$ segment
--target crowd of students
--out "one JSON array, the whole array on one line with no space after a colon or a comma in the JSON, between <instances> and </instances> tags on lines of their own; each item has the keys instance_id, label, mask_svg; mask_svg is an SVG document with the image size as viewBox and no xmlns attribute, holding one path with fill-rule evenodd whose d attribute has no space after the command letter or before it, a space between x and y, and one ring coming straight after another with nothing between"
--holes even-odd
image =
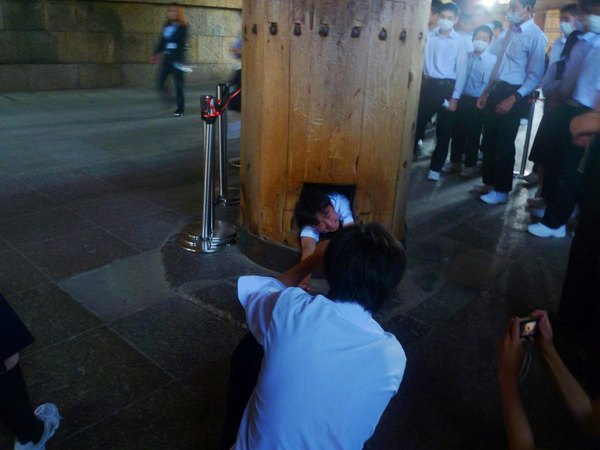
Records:
<instances>
[{"instance_id":1,"label":"crowd of students","mask_svg":"<svg viewBox=\"0 0 600 450\"><path fill-rule=\"evenodd\" d=\"M527 113L533 95L538 87L542 88L545 103L544 116L535 139L530 160L535 162L533 173L526 177L527 182L540 182L539 195L527 201L532 214L542 220L527 227L530 234L540 237L566 237L566 224L574 211L581 191L583 176L579 166L584 150L572 143L569 122L576 116L599 107L600 73L597 69L600 58L600 23L600 2L589 0L564 5L560 11L560 29L562 34L547 51L547 37L534 21L535 0L512 0L505 15L508 25L506 31L483 5L478 4L470 11L462 13L457 5L433 0L429 33L425 47L422 85L414 151L418 156L420 142L432 117L436 113L436 142L427 176L430 181L439 181L442 172L458 172L466 178L475 174L479 149L483 154L481 169L482 182L474 186L481 201L493 205L507 203L512 188L515 157L515 141L521 120ZM446 163L450 141L452 141L450 161Z\"/></svg>"}]
</instances>

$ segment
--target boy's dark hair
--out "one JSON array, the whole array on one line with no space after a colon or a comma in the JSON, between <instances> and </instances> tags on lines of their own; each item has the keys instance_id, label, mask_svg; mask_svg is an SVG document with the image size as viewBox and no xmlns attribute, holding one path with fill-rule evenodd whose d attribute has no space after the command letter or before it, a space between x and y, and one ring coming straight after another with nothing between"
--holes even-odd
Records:
<instances>
[{"instance_id":1,"label":"boy's dark hair","mask_svg":"<svg viewBox=\"0 0 600 450\"><path fill-rule=\"evenodd\" d=\"M438 12L440 13L444 11L452 11L457 19L460 15L460 11L461 13L460 7L456 4L452 2L447 2L449 3L444 3L439 7Z\"/></svg>"},{"instance_id":2,"label":"boy's dark hair","mask_svg":"<svg viewBox=\"0 0 600 450\"><path fill-rule=\"evenodd\" d=\"M431 5L431 13L433 14L437 14L439 13L439 9L442 4L441 0L432 0Z\"/></svg>"},{"instance_id":3,"label":"boy's dark hair","mask_svg":"<svg viewBox=\"0 0 600 450\"><path fill-rule=\"evenodd\" d=\"M567 13L573 16L574 17L579 17L579 8L577 4L578 3L568 3L570 4L566 4L560 9L560 13Z\"/></svg>"},{"instance_id":4,"label":"boy's dark hair","mask_svg":"<svg viewBox=\"0 0 600 450\"><path fill-rule=\"evenodd\" d=\"M309 189L303 189L296 204L294 217L297 224L300 228L310 225L316 225L318 222L316 215L318 213L325 213L327 207L332 205L330 197L322 192L315 189L307 188Z\"/></svg>"},{"instance_id":5,"label":"boy's dark hair","mask_svg":"<svg viewBox=\"0 0 600 450\"><path fill-rule=\"evenodd\" d=\"M503 25L501 21L499 20L493 20L493 24L494 30L498 29L501 30L503 29Z\"/></svg>"},{"instance_id":6,"label":"boy's dark hair","mask_svg":"<svg viewBox=\"0 0 600 450\"><path fill-rule=\"evenodd\" d=\"M600 6L600 0L579 0L579 11L580 11L585 14L590 13L592 8L594 8Z\"/></svg>"},{"instance_id":7,"label":"boy's dark hair","mask_svg":"<svg viewBox=\"0 0 600 450\"><path fill-rule=\"evenodd\" d=\"M493 38L493 33L489 26L483 25L478 27L473 31L473 35L475 38L475 35L479 32L483 32L489 35L490 41L490 43Z\"/></svg>"},{"instance_id":8,"label":"boy's dark hair","mask_svg":"<svg viewBox=\"0 0 600 450\"><path fill-rule=\"evenodd\" d=\"M406 264L406 258L404 248L383 226L375 223L368 224L357 224L346 227L332 239L325 253L324 260L324 273L330 288L328 295L331 300L340 301L357 302L370 312L375 312L386 302L403 276Z\"/></svg>"}]
</instances>

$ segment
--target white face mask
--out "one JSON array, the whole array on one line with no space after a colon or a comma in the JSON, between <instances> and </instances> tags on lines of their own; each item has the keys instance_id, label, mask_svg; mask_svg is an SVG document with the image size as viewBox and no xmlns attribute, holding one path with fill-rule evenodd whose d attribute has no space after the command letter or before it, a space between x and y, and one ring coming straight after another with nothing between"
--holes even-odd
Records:
<instances>
[{"instance_id":1,"label":"white face mask","mask_svg":"<svg viewBox=\"0 0 600 450\"><path fill-rule=\"evenodd\" d=\"M575 27L569 22L560 22L560 29L562 34L566 37L568 37L575 29Z\"/></svg>"},{"instance_id":2,"label":"white face mask","mask_svg":"<svg viewBox=\"0 0 600 450\"><path fill-rule=\"evenodd\" d=\"M441 31L445 32L449 31L453 28L454 24L452 20L440 18L438 21L438 25Z\"/></svg>"},{"instance_id":3,"label":"white face mask","mask_svg":"<svg viewBox=\"0 0 600 450\"><path fill-rule=\"evenodd\" d=\"M488 46L488 42L481 40L474 40L473 43L474 49L478 52L480 53L484 51Z\"/></svg>"},{"instance_id":4,"label":"white face mask","mask_svg":"<svg viewBox=\"0 0 600 450\"><path fill-rule=\"evenodd\" d=\"M506 14L506 16L509 22L513 23L511 24L516 24L520 23L523 19L521 15L518 13L512 11L508 11Z\"/></svg>"},{"instance_id":5,"label":"white face mask","mask_svg":"<svg viewBox=\"0 0 600 450\"><path fill-rule=\"evenodd\" d=\"M589 15L588 18L588 22L589 30L593 33L600 34L600 16L596 15Z\"/></svg>"}]
</instances>

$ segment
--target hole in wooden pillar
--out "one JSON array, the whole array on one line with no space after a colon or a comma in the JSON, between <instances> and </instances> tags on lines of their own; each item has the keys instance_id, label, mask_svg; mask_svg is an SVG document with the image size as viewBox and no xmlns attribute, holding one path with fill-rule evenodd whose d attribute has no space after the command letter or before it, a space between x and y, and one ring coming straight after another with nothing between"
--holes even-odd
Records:
<instances>
[{"instance_id":1,"label":"hole in wooden pillar","mask_svg":"<svg viewBox=\"0 0 600 450\"><path fill-rule=\"evenodd\" d=\"M306 189L314 189L326 194L338 193L344 195L349 201L352 207L354 213L353 205L356 191L356 185L348 184L336 184L314 183L304 183L303 187L303 191Z\"/></svg>"}]
</instances>

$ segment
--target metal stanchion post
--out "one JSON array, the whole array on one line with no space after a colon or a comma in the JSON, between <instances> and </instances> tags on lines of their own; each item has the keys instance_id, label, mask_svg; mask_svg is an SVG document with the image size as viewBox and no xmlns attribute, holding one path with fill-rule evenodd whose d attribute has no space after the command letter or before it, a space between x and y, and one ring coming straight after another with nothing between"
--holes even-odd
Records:
<instances>
[{"instance_id":1,"label":"metal stanchion post","mask_svg":"<svg viewBox=\"0 0 600 450\"><path fill-rule=\"evenodd\" d=\"M527 121L527 126L525 139L523 151L521 164L519 172L514 174L520 177L523 177L525 173L528 156L534 118L536 103L541 93L537 90L533 92L532 97L529 113Z\"/></svg>"},{"instance_id":2,"label":"metal stanchion post","mask_svg":"<svg viewBox=\"0 0 600 450\"><path fill-rule=\"evenodd\" d=\"M228 187L228 173L227 175L228 153L227 149L228 141L227 107L222 111L217 120L218 163L219 165L219 194L217 202L225 206L228 204L239 204L239 190L235 189L238 193L238 197L230 197L229 192L235 190ZM221 83L217 85L217 98L220 104L222 100L228 96L230 86L226 83Z\"/></svg>"},{"instance_id":3,"label":"metal stanchion post","mask_svg":"<svg viewBox=\"0 0 600 450\"><path fill-rule=\"evenodd\" d=\"M222 221L214 221L214 204L213 197L214 193L213 166L213 127L218 115L215 106L215 97L204 95L201 99L204 140L205 161L204 168L204 187L202 221L191 224L182 231L178 238L178 245L182 248L192 252L213 253L224 248L226 244L232 243L236 236L236 227L232 224Z\"/></svg>"}]
</instances>

